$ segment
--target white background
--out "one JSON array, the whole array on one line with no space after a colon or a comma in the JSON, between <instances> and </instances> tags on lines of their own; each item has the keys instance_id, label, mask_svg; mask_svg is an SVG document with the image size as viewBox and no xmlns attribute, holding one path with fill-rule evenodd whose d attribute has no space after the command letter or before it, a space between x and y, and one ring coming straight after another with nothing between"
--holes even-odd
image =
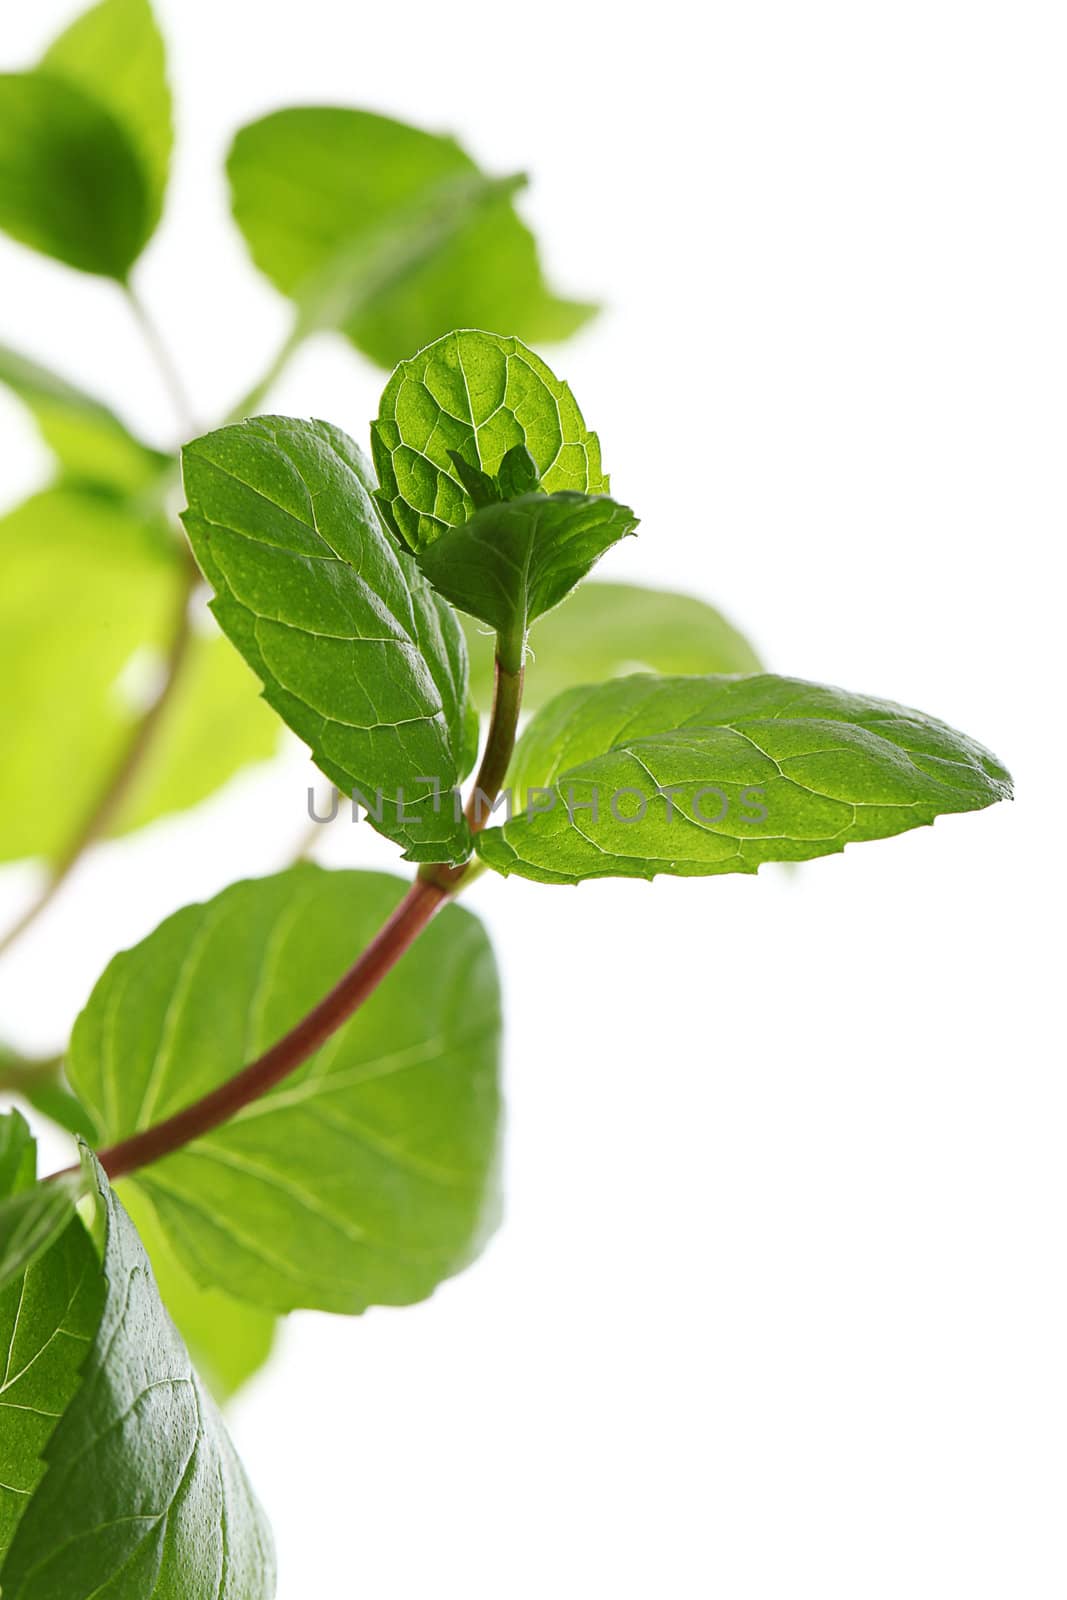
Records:
<instances>
[{"instance_id":1,"label":"white background","mask_svg":"<svg viewBox=\"0 0 1067 1600\"><path fill-rule=\"evenodd\" d=\"M604 574L682 587L721 603L779 669L918 704L987 742L1015 771L1019 801L782 875L564 890L485 880L473 892L501 947L508 1001L508 1220L481 1263L420 1308L349 1321L293 1317L277 1361L233 1411L233 1429L278 1532L282 1600L672 1596L672 1600L1060 1599L1065 1591L1065 1113L1061 1026L1061 672L1065 307L1063 15L1053 4L660 4L642 10L546 0L535 6L159 0L171 44L183 142L167 220L140 273L207 421L220 414L275 347L287 312L249 266L228 217L219 160L234 126L277 105L316 101L365 105L459 133L490 170L535 175L524 204L560 286L607 302L599 323L554 359L601 435L616 491L644 515L641 537L610 557ZM39 930L0 969L3 1028L29 1048L57 1046L104 961L178 904L282 863L302 826L304 768L299 761L240 783L201 813L95 855ZM164 397L116 292L0 242L0 334L124 404L161 441L171 429ZM308 348L272 399L276 409L328 416L364 440L382 378L338 341ZM0 494L10 503L46 469L28 423L3 401ZM3 8L3 60L26 63L70 13L66 0ZM386 863L390 852L342 828L326 858ZM7 916L33 887L22 868L0 877Z\"/></svg>"}]
</instances>

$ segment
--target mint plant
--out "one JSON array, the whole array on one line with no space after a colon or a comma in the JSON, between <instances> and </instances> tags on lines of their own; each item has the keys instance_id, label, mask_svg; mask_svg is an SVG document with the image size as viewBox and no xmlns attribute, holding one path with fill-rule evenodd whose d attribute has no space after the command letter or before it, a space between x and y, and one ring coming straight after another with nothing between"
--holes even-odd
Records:
<instances>
[{"instance_id":1,"label":"mint plant","mask_svg":"<svg viewBox=\"0 0 1067 1600\"><path fill-rule=\"evenodd\" d=\"M228 164L235 212L257 266L294 302L291 333L231 416L209 433L183 427L181 532L168 513L178 462L137 437L111 409L23 356L0 352L0 376L27 402L57 460L57 480L3 521L0 659L10 698L11 751L0 777L0 840L5 860L38 855L51 867L44 889L8 942L32 921L91 843L196 803L292 729L324 775L395 848L408 872L327 871L305 862L178 911L101 973L60 1063L0 1056L1 1083L80 1137L78 1161L39 1181L33 1136L17 1110L0 1119L0 1579L5 1600L208 1596L268 1600L276 1586L270 1530L215 1408L268 1356L277 1316L301 1307L346 1314L419 1301L474 1260L499 1216L501 1008L493 951L478 918L456 901L481 872L563 886L603 877L754 875L764 862L805 862L1006 798L1010 776L986 749L932 717L894 703L764 672L745 640L699 600L586 579L638 520L611 492L599 445L569 388L527 343L565 337L592 311L549 290L513 201L518 180L486 178L454 143L367 113L322 108L279 112L239 132ZM0 78L0 224L27 245L119 285L155 343L130 273L162 212L171 139L162 43L145 0L102 0L29 71ZM268 388L308 332L332 328L391 372L370 431L370 456L335 424L260 413ZM139 708L116 699L114 687L145 648L156 651L162 686ZM196 611L203 584L218 628L210 633ZM44 774L54 804L29 803Z\"/></svg>"}]
</instances>

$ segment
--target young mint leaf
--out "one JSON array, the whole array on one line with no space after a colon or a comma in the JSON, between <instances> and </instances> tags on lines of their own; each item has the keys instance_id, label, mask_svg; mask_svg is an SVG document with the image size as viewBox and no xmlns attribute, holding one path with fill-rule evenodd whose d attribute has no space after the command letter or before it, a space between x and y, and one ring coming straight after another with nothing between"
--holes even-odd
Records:
<instances>
[{"instance_id":1,"label":"young mint leaf","mask_svg":"<svg viewBox=\"0 0 1067 1600\"><path fill-rule=\"evenodd\" d=\"M455 142L365 111L312 106L282 110L239 131L228 161L234 214L257 266L284 293L294 298L304 319L322 324L329 303L336 323L360 349L385 368L458 325L505 326L536 342L568 337L595 309L557 298L544 283L533 238L510 203L514 184L489 181Z\"/></svg>"},{"instance_id":2,"label":"young mint leaf","mask_svg":"<svg viewBox=\"0 0 1067 1600\"><path fill-rule=\"evenodd\" d=\"M839 851L850 841L884 838L933 821L938 815L979 809L1010 795L1010 776L987 750L924 713L799 680L763 675L745 678L636 676L564 693L536 715L517 750L510 780L525 808L478 839L481 855L496 870L556 884L604 876L704 875L755 871L765 861L800 861Z\"/></svg>"},{"instance_id":3,"label":"young mint leaf","mask_svg":"<svg viewBox=\"0 0 1067 1600\"><path fill-rule=\"evenodd\" d=\"M190 1600L193 1596L224 1600L272 1600L276 1587L271 1536L215 1407L198 1380L181 1339L161 1305L149 1263L133 1226L98 1165L86 1156L87 1170L100 1197L106 1233L103 1260L104 1302L78 1384L43 1451L46 1469L23 1513L0 1573L4 1600L86 1600L106 1594L118 1600Z\"/></svg>"},{"instance_id":4,"label":"young mint leaf","mask_svg":"<svg viewBox=\"0 0 1067 1600\"><path fill-rule=\"evenodd\" d=\"M516 338L469 330L449 333L398 366L383 391L378 419L372 426L373 455L380 484L378 499L394 532L416 552L421 552L447 529L467 521L476 507L453 465L453 452L460 453L470 465L493 478L514 446L525 447L545 492L570 491L586 494L607 494L610 485L601 468L599 438L588 430L568 386Z\"/></svg>"},{"instance_id":5,"label":"young mint leaf","mask_svg":"<svg viewBox=\"0 0 1067 1600\"><path fill-rule=\"evenodd\" d=\"M488 474L469 464L459 452L449 449L448 455L456 474L470 498L473 506L477 509L499 503L503 497L496 481Z\"/></svg>"},{"instance_id":6,"label":"young mint leaf","mask_svg":"<svg viewBox=\"0 0 1067 1600\"><path fill-rule=\"evenodd\" d=\"M532 712L569 687L642 671L666 674L753 673L762 667L753 647L718 611L700 600L682 594L590 580L572 593L566 605L540 619L533 628L527 660L523 699L523 708ZM494 639L481 624L465 622L472 691L479 704L490 705L494 678Z\"/></svg>"},{"instance_id":7,"label":"young mint leaf","mask_svg":"<svg viewBox=\"0 0 1067 1600\"><path fill-rule=\"evenodd\" d=\"M551 494L531 493L477 510L467 523L448 529L418 557L421 570L437 590L461 610L491 626L501 637L501 659L511 672L522 666L526 633L530 623L560 603L606 551L638 526L634 514L608 497L561 491Z\"/></svg>"},{"instance_id":8,"label":"young mint leaf","mask_svg":"<svg viewBox=\"0 0 1067 1600\"><path fill-rule=\"evenodd\" d=\"M499 486L499 497L508 500L537 492L541 487L537 464L524 444L517 444L507 451L502 460L497 475L497 482Z\"/></svg>"},{"instance_id":9,"label":"young mint leaf","mask_svg":"<svg viewBox=\"0 0 1067 1600\"><path fill-rule=\"evenodd\" d=\"M98 1327L104 1303L104 1286L96 1251L80 1219L69 1210L65 1226L46 1251L0 1293L0 1569L9 1550L17 1528L44 1473L43 1455L58 1423L78 1388L81 1370Z\"/></svg>"},{"instance_id":10,"label":"young mint leaf","mask_svg":"<svg viewBox=\"0 0 1067 1600\"><path fill-rule=\"evenodd\" d=\"M119 1185L120 1196L148 1254L162 1302L180 1332L199 1375L220 1404L227 1403L268 1360L274 1345L277 1322L275 1315L232 1298L219 1289L200 1287L182 1264L157 1219L149 1197L132 1182Z\"/></svg>"},{"instance_id":11,"label":"young mint leaf","mask_svg":"<svg viewBox=\"0 0 1067 1600\"><path fill-rule=\"evenodd\" d=\"M22 243L82 271L125 282L152 228L152 203L146 173L125 129L101 100L65 79L41 71L0 75L0 228Z\"/></svg>"},{"instance_id":12,"label":"young mint leaf","mask_svg":"<svg viewBox=\"0 0 1067 1600\"><path fill-rule=\"evenodd\" d=\"M209 434L184 449L183 468L189 508L182 517L200 565L216 591L214 614L263 683L265 698L307 744L321 770L348 796L356 791L367 800L377 830L402 845L410 860L460 861L469 853L469 833L450 792L466 773L467 654L458 621L382 531L374 505L369 467L351 440L326 424L265 417Z\"/></svg>"},{"instance_id":13,"label":"young mint leaf","mask_svg":"<svg viewBox=\"0 0 1067 1600\"><path fill-rule=\"evenodd\" d=\"M171 97L167 81L164 43L148 0L102 0L75 20L49 47L41 63L42 70L83 90L108 109L126 135L139 160L144 176L148 199L148 228L153 229L161 214L173 140Z\"/></svg>"},{"instance_id":14,"label":"young mint leaf","mask_svg":"<svg viewBox=\"0 0 1067 1600\"><path fill-rule=\"evenodd\" d=\"M105 404L32 360L0 344L0 381L11 389L31 412L45 441L57 459L61 479L65 484L92 485L131 495L157 482L171 463L171 458L141 442Z\"/></svg>"},{"instance_id":15,"label":"young mint leaf","mask_svg":"<svg viewBox=\"0 0 1067 1600\"><path fill-rule=\"evenodd\" d=\"M479 922L465 910L449 905L365 1004L307 1064L231 1122L135 1175L173 1249L196 1282L277 1312L302 1307L352 1313L374 1304L406 1304L423 1298L475 1256L495 1218L499 1122L499 996L492 952ZM148 1126L212 1090L278 1039L339 979L402 899L402 881L370 872L331 873L306 865L265 880L237 884L206 904L183 909L106 969L75 1027L69 1059L70 1079L111 1143Z\"/></svg>"}]
</instances>

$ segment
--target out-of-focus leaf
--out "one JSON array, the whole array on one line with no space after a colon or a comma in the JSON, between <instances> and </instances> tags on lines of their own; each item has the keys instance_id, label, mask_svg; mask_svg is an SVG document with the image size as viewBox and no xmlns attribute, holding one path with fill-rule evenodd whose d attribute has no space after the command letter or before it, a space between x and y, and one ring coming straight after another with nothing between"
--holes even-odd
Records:
<instances>
[{"instance_id":1,"label":"out-of-focus leaf","mask_svg":"<svg viewBox=\"0 0 1067 1600\"><path fill-rule=\"evenodd\" d=\"M97 485L122 493L134 494L158 480L172 459L139 441L104 403L32 360L0 344L0 381L11 389L32 413L43 437L57 459L61 479L77 485Z\"/></svg>"},{"instance_id":2,"label":"out-of-focus leaf","mask_svg":"<svg viewBox=\"0 0 1067 1600\"><path fill-rule=\"evenodd\" d=\"M149 203L149 228L154 227L161 214L173 140L171 96L167 81L164 43L148 0L102 0L75 20L48 48L40 66L50 75L61 77L94 97L111 112L136 151L145 174Z\"/></svg>"},{"instance_id":3,"label":"out-of-focus leaf","mask_svg":"<svg viewBox=\"0 0 1067 1600\"><path fill-rule=\"evenodd\" d=\"M573 592L564 605L540 619L531 630L522 705L531 712L570 687L643 671L665 674L754 673L762 665L752 645L712 606L688 595L590 579ZM464 619L470 662L472 692L478 704L486 710L492 702L494 666L494 637L475 621Z\"/></svg>"},{"instance_id":4,"label":"out-of-focus leaf","mask_svg":"<svg viewBox=\"0 0 1067 1600\"><path fill-rule=\"evenodd\" d=\"M4 758L0 763L0 861L27 857L60 858L110 777L144 703L137 693L154 687L153 663L158 663L182 592L183 580L172 535L162 520L149 518L113 497L62 487L38 494L0 521L0 724L4 731Z\"/></svg>"},{"instance_id":5,"label":"out-of-focus leaf","mask_svg":"<svg viewBox=\"0 0 1067 1600\"><path fill-rule=\"evenodd\" d=\"M39 71L0 75L0 227L20 242L85 272L125 282L152 229L151 199L145 170L124 128L104 103L69 81Z\"/></svg>"},{"instance_id":6,"label":"out-of-focus leaf","mask_svg":"<svg viewBox=\"0 0 1067 1600\"><path fill-rule=\"evenodd\" d=\"M181 688L164 712L156 737L146 755L112 831L126 833L173 812L185 810L213 794L241 769L269 759L276 753L283 730L280 720L261 697L259 682L231 643L219 634L195 637L183 668Z\"/></svg>"},{"instance_id":7,"label":"out-of-focus leaf","mask_svg":"<svg viewBox=\"0 0 1067 1600\"><path fill-rule=\"evenodd\" d=\"M545 284L533 237L514 209L509 184L491 185L456 142L365 111L312 106L279 111L239 131L228 161L234 213L258 267L301 307L333 297L339 326L359 348L386 368L455 327L502 327L534 343L567 338L592 314L594 307L557 297Z\"/></svg>"}]
</instances>

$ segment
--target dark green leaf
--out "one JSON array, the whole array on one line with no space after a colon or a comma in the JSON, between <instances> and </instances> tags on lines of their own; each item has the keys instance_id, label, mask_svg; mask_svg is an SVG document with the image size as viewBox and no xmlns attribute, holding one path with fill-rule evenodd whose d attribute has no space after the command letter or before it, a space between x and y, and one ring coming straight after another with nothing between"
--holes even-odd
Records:
<instances>
[{"instance_id":1,"label":"dark green leaf","mask_svg":"<svg viewBox=\"0 0 1067 1600\"><path fill-rule=\"evenodd\" d=\"M162 1302L179 1329L198 1373L220 1403L227 1402L267 1362L274 1344L277 1318L269 1312L236 1300L217 1289L200 1287L182 1264L158 1221L148 1195L133 1182L120 1185L120 1196L148 1253Z\"/></svg>"},{"instance_id":2,"label":"dark green leaf","mask_svg":"<svg viewBox=\"0 0 1067 1600\"><path fill-rule=\"evenodd\" d=\"M43 58L42 67L50 75L60 77L80 88L106 107L126 134L143 168L148 196L148 227L153 228L160 217L168 173L173 136L170 90L167 82L164 44L148 0L103 0L79 17L53 43Z\"/></svg>"},{"instance_id":3,"label":"dark green leaf","mask_svg":"<svg viewBox=\"0 0 1067 1600\"><path fill-rule=\"evenodd\" d=\"M228 161L234 213L257 265L283 293L295 298L305 320L321 324L328 314L359 348L386 368L456 326L504 326L535 342L567 337L588 318L594 308L557 298L544 283L533 238L510 203L515 182L486 180L457 143L364 111L317 107L282 110L239 131Z\"/></svg>"},{"instance_id":4,"label":"dark green leaf","mask_svg":"<svg viewBox=\"0 0 1067 1600\"><path fill-rule=\"evenodd\" d=\"M561 602L607 549L635 530L637 519L630 510L607 497L561 491L551 495L533 493L480 509L463 525L447 530L418 557L421 569L434 587L457 607L484 622L514 643L512 670L520 667L527 625Z\"/></svg>"},{"instance_id":5,"label":"dark green leaf","mask_svg":"<svg viewBox=\"0 0 1067 1600\"><path fill-rule=\"evenodd\" d=\"M74 1207L85 1187L80 1174L71 1174L51 1181L17 1189L0 1202L0 1293L6 1291L31 1265L45 1254L64 1231L74 1213Z\"/></svg>"},{"instance_id":6,"label":"dark green leaf","mask_svg":"<svg viewBox=\"0 0 1067 1600\"><path fill-rule=\"evenodd\" d=\"M126 132L105 104L65 79L39 72L0 75L0 227L23 243L83 271L124 281L152 230L151 200L145 170Z\"/></svg>"},{"instance_id":7,"label":"dark green leaf","mask_svg":"<svg viewBox=\"0 0 1067 1600\"><path fill-rule=\"evenodd\" d=\"M501 498L509 500L533 493L541 488L537 464L525 445L519 444L508 450L501 462L497 477ZM457 459L453 453L453 460Z\"/></svg>"},{"instance_id":8,"label":"dark green leaf","mask_svg":"<svg viewBox=\"0 0 1067 1600\"><path fill-rule=\"evenodd\" d=\"M48 1249L0 1293L0 1564L5 1558L19 1523L44 1472L43 1454L59 1420L77 1389L80 1372L99 1323L105 1295L96 1251L80 1220L68 1209L65 1224ZM35 1147L26 1133L32 1164Z\"/></svg>"},{"instance_id":9,"label":"dark green leaf","mask_svg":"<svg viewBox=\"0 0 1067 1600\"><path fill-rule=\"evenodd\" d=\"M158 480L170 464L170 458L139 441L106 405L37 363L0 344L0 382L10 387L32 412L45 441L57 458L62 478L72 484L95 485L133 495Z\"/></svg>"},{"instance_id":10,"label":"dark green leaf","mask_svg":"<svg viewBox=\"0 0 1067 1600\"><path fill-rule=\"evenodd\" d=\"M755 871L765 861L801 861L839 851L849 842L889 837L948 813L978 810L1010 794L1010 777L984 748L921 712L799 680L764 675L744 678L637 676L566 692L537 714L517 749L511 777L522 811L478 839L482 857L499 871L557 884L604 876L704 875Z\"/></svg>"},{"instance_id":11,"label":"dark green leaf","mask_svg":"<svg viewBox=\"0 0 1067 1600\"><path fill-rule=\"evenodd\" d=\"M565 606L540 619L532 631L526 667L523 706L531 712L568 688L643 670L666 674L753 673L762 666L752 646L714 608L688 595L590 580L573 593ZM494 640L478 623L465 623L473 693L479 704L489 707L493 690Z\"/></svg>"},{"instance_id":12,"label":"dark green leaf","mask_svg":"<svg viewBox=\"0 0 1067 1600\"><path fill-rule=\"evenodd\" d=\"M77 1388L43 1451L47 1470L23 1513L1 1573L4 1600L88 1600L105 1594L117 1600L272 1600L275 1590L274 1556L269 1531L214 1406L191 1367L185 1347L161 1304L147 1257L134 1228L98 1165L90 1169L101 1199L106 1230L103 1265L106 1299Z\"/></svg>"},{"instance_id":13,"label":"dark green leaf","mask_svg":"<svg viewBox=\"0 0 1067 1600\"><path fill-rule=\"evenodd\" d=\"M499 1116L499 996L492 954L480 924L468 912L450 905L439 915L365 1005L306 1065L223 1127L135 1176L180 1259L197 1282L274 1310L310 1307L339 1312L418 1301L474 1257L495 1217ZM301 866L273 878L235 885L206 905L186 907L107 968L74 1030L69 1065L72 1084L99 1121L108 1143L148 1126L205 1094L277 1040L337 982L398 904L405 886L394 877Z\"/></svg>"},{"instance_id":14,"label":"dark green leaf","mask_svg":"<svg viewBox=\"0 0 1067 1600\"><path fill-rule=\"evenodd\" d=\"M0 1114L0 1200L31 1187L36 1177L36 1151L34 1139L25 1120L18 1111ZM0 1061L7 1068L14 1058L5 1047L0 1047Z\"/></svg>"},{"instance_id":15,"label":"dark green leaf","mask_svg":"<svg viewBox=\"0 0 1067 1600\"><path fill-rule=\"evenodd\" d=\"M450 792L466 773L467 661L458 619L383 532L374 506L369 466L349 438L323 423L261 418L205 436L184 449L183 466L189 509L183 517L197 558L217 594L212 607L221 625L260 678L267 700L310 747L320 769L347 795L357 791L382 815L371 817L379 831L401 844L410 860L459 861L469 853L469 834Z\"/></svg>"},{"instance_id":16,"label":"dark green leaf","mask_svg":"<svg viewBox=\"0 0 1067 1600\"><path fill-rule=\"evenodd\" d=\"M610 484L601 467L599 438L587 429L569 387L516 338L469 330L450 333L397 367L383 392L379 415L372 427L373 455L381 487L378 498L394 531L415 551L422 551L447 529L467 521L476 507L452 464L455 451L472 466L494 478L512 448L522 445L530 454L543 490L606 495Z\"/></svg>"}]
</instances>

